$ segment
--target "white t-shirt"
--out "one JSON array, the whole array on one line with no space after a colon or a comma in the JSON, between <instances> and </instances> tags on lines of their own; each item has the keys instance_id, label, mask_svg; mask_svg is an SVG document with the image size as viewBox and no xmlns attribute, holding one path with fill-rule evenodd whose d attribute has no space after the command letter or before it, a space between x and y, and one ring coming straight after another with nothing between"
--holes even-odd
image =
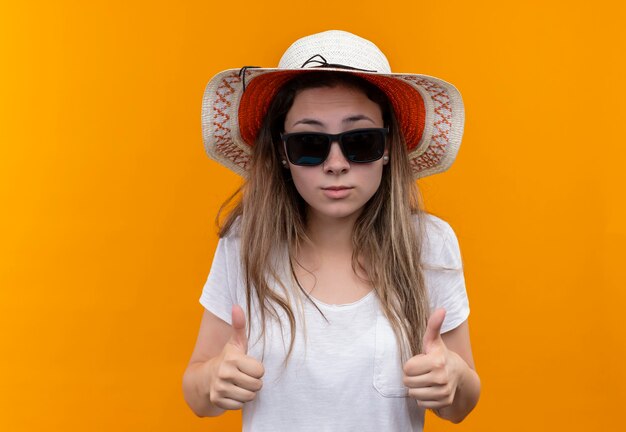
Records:
<instances>
[{"instance_id":1,"label":"white t-shirt","mask_svg":"<svg viewBox=\"0 0 626 432\"><path fill-rule=\"evenodd\" d=\"M392 328L381 310L377 295L373 291L353 304L329 305L313 299L325 317L307 300L302 303L306 329L296 309L297 330L295 345L289 361L284 363L290 337L288 321L282 320L287 328L283 337L278 325L268 320L265 346L259 339L259 320L254 311L249 321L251 332L248 354L262 362L265 369L262 388L253 401L245 404L243 410L243 431L304 431L356 431L360 432L375 431L423 431L424 411L409 397L402 381L402 368L398 346ZM468 318L469 309L458 242L452 229L445 221L428 214L422 260L430 269L424 271L431 309L443 307L447 312L441 333L454 329ZM232 304L239 304L246 310L246 299L240 260L240 239L235 233L219 240L212 267L199 302L210 312L230 324Z\"/></svg>"}]
</instances>

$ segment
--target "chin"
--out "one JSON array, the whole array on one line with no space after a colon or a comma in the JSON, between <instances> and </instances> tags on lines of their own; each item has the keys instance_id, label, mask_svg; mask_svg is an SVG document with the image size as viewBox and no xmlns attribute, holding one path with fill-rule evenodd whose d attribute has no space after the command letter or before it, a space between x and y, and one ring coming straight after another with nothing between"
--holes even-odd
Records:
<instances>
[{"instance_id":1,"label":"chin","mask_svg":"<svg viewBox=\"0 0 626 432\"><path fill-rule=\"evenodd\" d=\"M311 213L313 213L319 217L333 219L344 219L358 216L362 212L363 206L359 207L351 206L338 206L334 208L311 208Z\"/></svg>"}]
</instances>

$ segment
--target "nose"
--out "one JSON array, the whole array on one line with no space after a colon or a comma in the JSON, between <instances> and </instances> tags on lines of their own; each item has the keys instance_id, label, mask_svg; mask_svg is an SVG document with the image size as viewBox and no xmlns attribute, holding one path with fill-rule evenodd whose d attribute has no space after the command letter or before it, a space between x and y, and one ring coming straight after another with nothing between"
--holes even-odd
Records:
<instances>
[{"instance_id":1,"label":"nose","mask_svg":"<svg viewBox=\"0 0 626 432\"><path fill-rule=\"evenodd\" d=\"M350 163L345 157L337 141L331 142L331 147L327 158L324 163L323 167L325 172L331 174L337 174L347 172L350 168Z\"/></svg>"}]
</instances>

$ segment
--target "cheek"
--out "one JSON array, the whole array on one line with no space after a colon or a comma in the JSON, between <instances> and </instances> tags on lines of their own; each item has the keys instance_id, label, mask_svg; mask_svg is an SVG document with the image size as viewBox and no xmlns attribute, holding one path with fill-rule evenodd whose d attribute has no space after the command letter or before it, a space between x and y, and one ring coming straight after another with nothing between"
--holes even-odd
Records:
<instances>
[{"instance_id":1,"label":"cheek","mask_svg":"<svg viewBox=\"0 0 626 432\"><path fill-rule=\"evenodd\" d=\"M311 169L307 170L300 167L295 167L291 166L291 173L292 179L296 188L300 195L304 198L308 195L313 183L313 170Z\"/></svg>"},{"instance_id":2,"label":"cheek","mask_svg":"<svg viewBox=\"0 0 626 432\"><path fill-rule=\"evenodd\" d=\"M360 171L358 176L361 184L364 190L370 197L376 193L381 184L383 167L382 164L371 167L362 167L364 168L361 173Z\"/></svg>"}]
</instances>

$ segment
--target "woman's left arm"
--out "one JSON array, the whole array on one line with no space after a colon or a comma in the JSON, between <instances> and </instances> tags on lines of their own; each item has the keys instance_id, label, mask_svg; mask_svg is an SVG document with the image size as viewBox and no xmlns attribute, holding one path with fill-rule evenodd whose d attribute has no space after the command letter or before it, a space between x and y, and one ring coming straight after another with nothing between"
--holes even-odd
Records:
<instances>
[{"instance_id":1,"label":"woman's left arm","mask_svg":"<svg viewBox=\"0 0 626 432\"><path fill-rule=\"evenodd\" d=\"M438 416L454 423L459 423L471 412L478 402L480 391L480 379L475 369L471 348L468 323L465 321L453 330L440 335L440 330L446 313L442 308L433 313L429 321L423 342L424 353L415 356L408 360L404 367L404 381L409 390L409 396L417 400L419 406L433 410Z\"/></svg>"}]
</instances>

